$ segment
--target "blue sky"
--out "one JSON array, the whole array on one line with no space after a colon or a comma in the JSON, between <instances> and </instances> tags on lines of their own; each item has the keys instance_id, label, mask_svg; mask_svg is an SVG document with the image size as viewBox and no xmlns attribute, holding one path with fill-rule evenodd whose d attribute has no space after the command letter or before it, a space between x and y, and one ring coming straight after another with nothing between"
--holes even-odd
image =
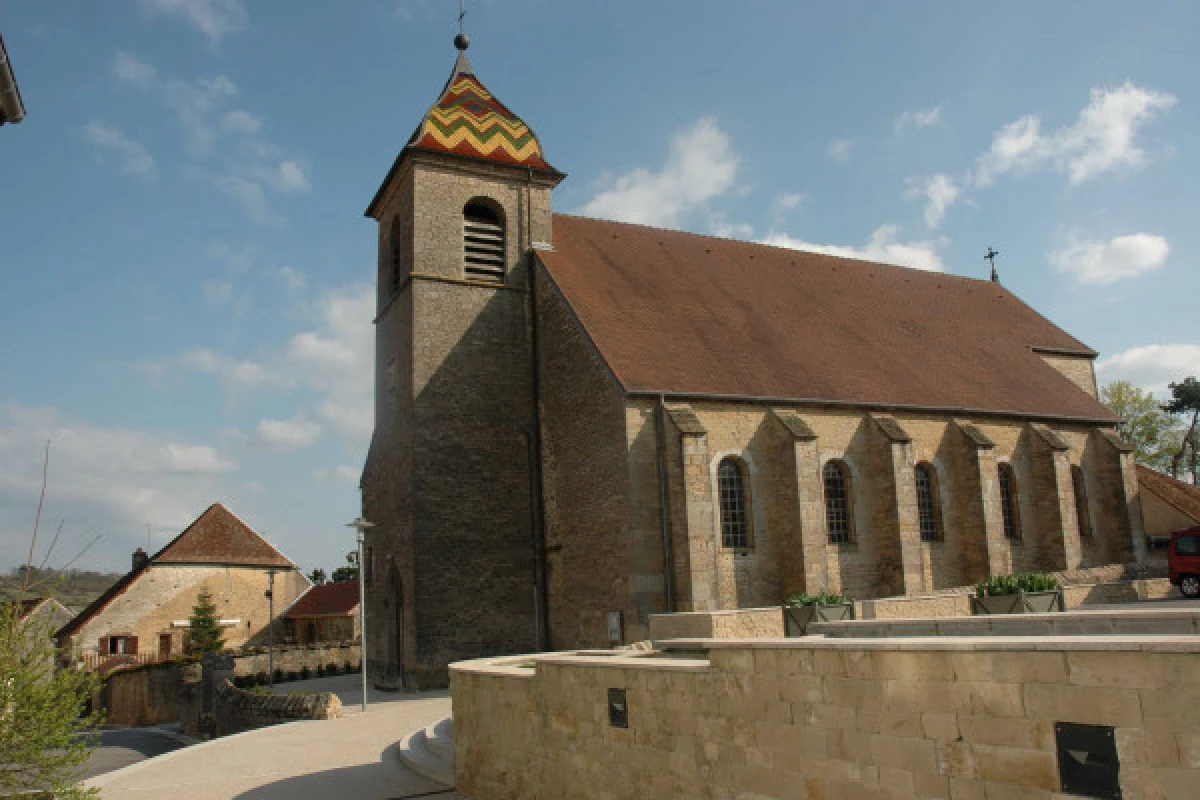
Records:
<instances>
[{"instance_id":1,"label":"blue sky","mask_svg":"<svg viewBox=\"0 0 1200 800\"><path fill-rule=\"evenodd\" d=\"M451 70L457 6L452 0L370 0L342 4L229 0L136 0L40 3L0 0L0 24L27 107L27 119L0 132L0 568L21 562L36 508L44 441L52 441L44 533L63 527L53 564L60 564L98 533L104 536L75 566L125 570L134 546L159 547L213 501L221 500L306 568L336 566L353 545L346 522L358 514L357 480L369 434L375 226L361 211ZM840 253L984 278L986 247L996 246L1001 281L1034 307L1099 351L1101 381L1124 377L1155 390L1200 368L1194 311L1200 171L1196 150L1199 5L1190 2L800 3L781 0L579 3L544 0L469 1L471 59L484 83L537 131L550 162L571 176L555 191L555 209Z\"/></svg>"}]
</instances>

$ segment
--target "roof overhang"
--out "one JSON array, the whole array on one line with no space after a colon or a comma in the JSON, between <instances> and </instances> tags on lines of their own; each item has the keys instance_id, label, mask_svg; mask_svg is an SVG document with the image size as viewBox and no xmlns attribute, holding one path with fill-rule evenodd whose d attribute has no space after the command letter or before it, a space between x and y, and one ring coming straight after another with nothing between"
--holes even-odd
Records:
<instances>
[{"instance_id":1,"label":"roof overhang","mask_svg":"<svg viewBox=\"0 0 1200 800\"><path fill-rule=\"evenodd\" d=\"M16 81L2 36L0 36L0 124L21 122L25 116L25 109L18 85Z\"/></svg>"}]
</instances>

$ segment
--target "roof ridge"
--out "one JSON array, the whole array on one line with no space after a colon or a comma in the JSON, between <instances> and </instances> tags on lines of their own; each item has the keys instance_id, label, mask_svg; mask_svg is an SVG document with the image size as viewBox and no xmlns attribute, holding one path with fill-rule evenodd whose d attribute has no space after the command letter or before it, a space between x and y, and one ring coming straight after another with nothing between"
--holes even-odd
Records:
<instances>
[{"instance_id":1,"label":"roof ridge","mask_svg":"<svg viewBox=\"0 0 1200 800\"><path fill-rule=\"evenodd\" d=\"M815 250L808 250L763 242L660 226L560 212L554 212L553 217L565 217L578 220L638 228L670 234L680 235L747 246L767 248L784 252L801 253L834 259L863 266L901 269L924 274L997 287L1013 298L1019 299L1014 293L1002 284L993 282L988 279L978 278L951 272L929 270L904 265L847 256Z\"/></svg>"}]
</instances>

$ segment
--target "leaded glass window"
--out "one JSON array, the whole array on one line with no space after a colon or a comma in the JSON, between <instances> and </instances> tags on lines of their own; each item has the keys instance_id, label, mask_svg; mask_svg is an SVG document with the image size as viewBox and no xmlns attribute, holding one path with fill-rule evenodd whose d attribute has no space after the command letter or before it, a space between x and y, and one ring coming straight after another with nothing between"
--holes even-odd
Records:
<instances>
[{"instance_id":1,"label":"leaded glass window","mask_svg":"<svg viewBox=\"0 0 1200 800\"><path fill-rule=\"evenodd\" d=\"M750 535L747 502L743 469L738 459L726 458L719 464L717 477L722 538L722 546L728 548L750 548Z\"/></svg>"},{"instance_id":2,"label":"leaded glass window","mask_svg":"<svg viewBox=\"0 0 1200 800\"><path fill-rule=\"evenodd\" d=\"M916 464L914 471L917 500L917 506L921 540L928 542L935 542L941 539L939 516L937 512L937 496L935 480L932 467L926 463Z\"/></svg>"},{"instance_id":3,"label":"leaded glass window","mask_svg":"<svg viewBox=\"0 0 1200 800\"><path fill-rule=\"evenodd\" d=\"M823 475L826 517L829 542L842 544L853 542L853 532L850 484L847 468L841 461L830 461L824 466Z\"/></svg>"},{"instance_id":4,"label":"leaded glass window","mask_svg":"<svg viewBox=\"0 0 1200 800\"><path fill-rule=\"evenodd\" d=\"M999 464L998 469L1005 538L1012 540L1020 540L1020 529L1018 499L1015 477L1011 467L1006 464Z\"/></svg>"}]
</instances>

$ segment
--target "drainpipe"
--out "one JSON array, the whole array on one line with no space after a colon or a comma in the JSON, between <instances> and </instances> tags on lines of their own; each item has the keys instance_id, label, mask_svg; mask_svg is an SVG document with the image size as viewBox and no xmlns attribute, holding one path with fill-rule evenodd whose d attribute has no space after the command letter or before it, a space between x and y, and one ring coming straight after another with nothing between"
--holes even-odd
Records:
<instances>
[{"instance_id":1,"label":"drainpipe","mask_svg":"<svg viewBox=\"0 0 1200 800\"><path fill-rule=\"evenodd\" d=\"M676 605L674 581L674 563L670 527L670 520L668 504L669 493L667 483L666 445L665 426L666 422L665 395L659 394L658 401L656 427L658 482L659 488L660 522L663 556L663 572L667 611L673 614L676 610Z\"/></svg>"}]
</instances>

